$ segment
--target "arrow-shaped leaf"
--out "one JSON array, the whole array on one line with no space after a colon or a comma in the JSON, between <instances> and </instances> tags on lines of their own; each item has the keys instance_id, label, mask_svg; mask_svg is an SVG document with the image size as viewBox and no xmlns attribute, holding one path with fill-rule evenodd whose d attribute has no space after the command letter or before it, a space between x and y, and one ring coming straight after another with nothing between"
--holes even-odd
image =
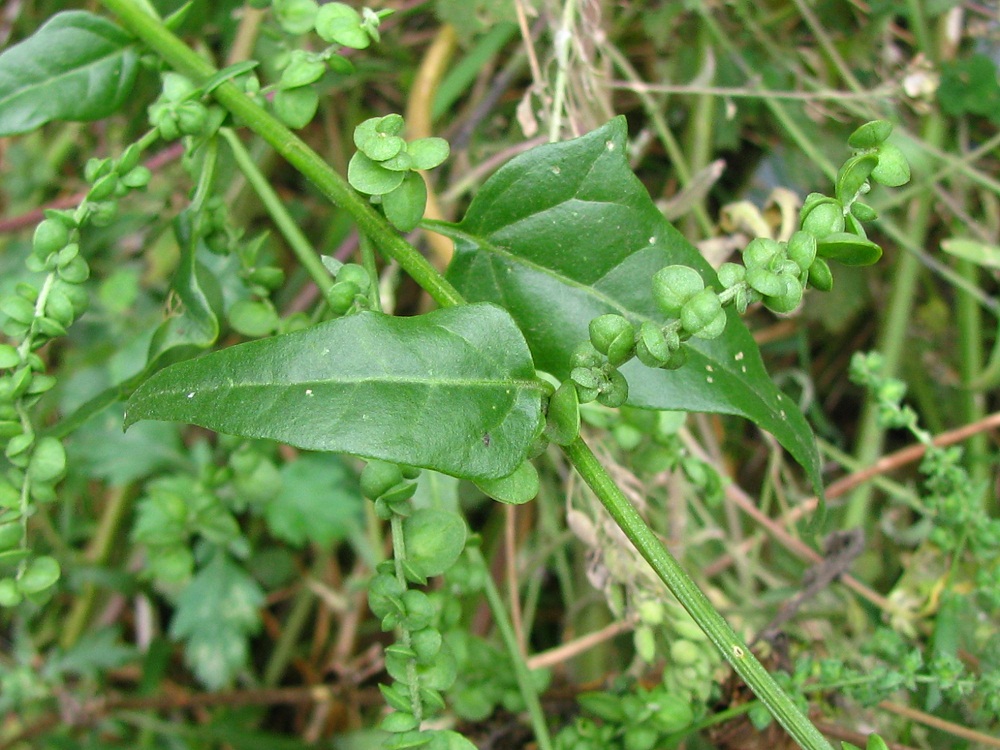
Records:
<instances>
[{"instance_id":1,"label":"arrow-shaped leaf","mask_svg":"<svg viewBox=\"0 0 1000 750\"><path fill-rule=\"evenodd\" d=\"M29 38L5 51L0 57L0 136L28 132L52 120L89 121L106 117L121 107L131 90L137 69L138 55L132 45L133 39L112 22L85 11L69 11L55 15Z\"/></svg>"},{"instance_id":2,"label":"arrow-shaped leaf","mask_svg":"<svg viewBox=\"0 0 1000 750\"><path fill-rule=\"evenodd\" d=\"M530 445L541 429L542 392L525 339L506 310L482 304L439 310L420 317L402 318L367 312L324 323L306 330L236 346L166 368L141 386L129 400L125 427L143 419L191 422L223 433L276 440L306 449L347 453L433 469L457 476L477 479L507 476L524 460Z\"/></svg>"},{"instance_id":3,"label":"arrow-shaped leaf","mask_svg":"<svg viewBox=\"0 0 1000 750\"><path fill-rule=\"evenodd\" d=\"M527 338L538 368L567 378L571 352L588 337L588 321L604 313L618 313L634 321L666 322L651 297L651 277L666 265L681 264L696 268L708 284L720 288L714 272L696 249L664 218L626 162L626 121L621 117L576 140L536 148L510 161L482 186L462 222L458 226L434 223L435 229L456 239L456 253L447 276L470 301L493 301L509 310ZM647 408L726 413L745 416L772 433L807 470L817 488L820 482L819 461L812 432L796 406L776 388L765 370L755 342L737 315L730 310L726 331L718 340L691 340L688 364L676 371L651 369L634 360L622 369L630 385L629 404Z\"/></svg>"}]
</instances>

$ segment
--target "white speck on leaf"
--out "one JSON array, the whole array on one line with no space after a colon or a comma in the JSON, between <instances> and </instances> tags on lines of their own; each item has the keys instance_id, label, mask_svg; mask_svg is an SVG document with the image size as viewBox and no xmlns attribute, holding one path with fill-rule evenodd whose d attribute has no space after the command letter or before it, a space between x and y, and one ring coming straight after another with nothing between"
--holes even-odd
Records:
<instances>
[{"instance_id":1,"label":"white speck on leaf","mask_svg":"<svg viewBox=\"0 0 1000 750\"><path fill-rule=\"evenodd\" d=\"M561 173L561 169L557 166L553 166L551 169L552 174L555 175L560 175Z\"/></svg>"},{"instance_id":2,"label":"white speck on leaf","mask_svg":"<svg viewBox=\"0 0 1000 750\"><path fill-rule=\"evenodd\" d=\"M712 377L710 376L706 378L706 382L711 385L714 381Z\"/></svg>"},{"instance_id":3,"label":"white speck on leaf","mask_svg":"<svg viewBox=\"0 0 1000 750\"><path fill-rule=\"evenodd\" d=\"M609 151L614 151L615 149L615 145L613 141L609 140L607 140L605 146L606 144L606 149Z\"/></svg>"},{"instance_id":4,"label":"white speck on leaf","mask_svg":"<svg viewBox=\"0 0 1000 750\"><path fill-rule=\"evenodd\" d=\"M187 394L187 398L190 399L194 397L195 396L195 392L190 392Z\"/></svg>"},{"instance_id":5,"label":"white speck on leaf","mask_svg":"<svg viewBox=\"0 0 1000 750\"><path fill-rule=\"evenodd\" d=\"M779 415L780 413L780 418L783 420L787 419L787 416L785 411L784 410L780 410Z\"/></svg>"},{"instance_id":6,"label":"white speck on leaf","mask_svg":"<svg viewBox=\"0 0 1000 750\"><path fill-rule=\"evenodd\" d=\"M746 366L741 366L741 371L746 374L747 370Z\"/></svg>"},{"instance_id":7,"label":"white speck on leaf","mask_svg":"<svg viewBox=\"0 0 1000 750\"><path fill-rule=\"evenodd\" d=\"M312 396L313 394L313 393L312 389L306 389L306 392L305 392L307 396Z\"/></svg>"},{"instance_id":8,"label":"white speck on leaf","mask_svg":"<svg viewBox=\"0 0 1000 750\"><path fill-rule=\"evenodd\" d=\"M655 244L656 240L655 235L654 237L651 237L648 239L648 243L652 245Z\"/></svg>"},{"instance_id":9,"label":"white speck on leaf","mask_svg":"<svg viewBox=\"0 0 1000 750\"><path fill-rule=\"evenodd\" d=\"M712 372L714 371L712 366L710 365L706 365L706 371L708 372Z\"/></svg>"},{"instance_id":10,"label":"white speck on leaf","mask_svg":"<svg viewBox=\"0 0 1000 750\"><path fill-rule=\"evenodd\" d=\"M744 359L744 352L740 351L734 357L735 361L740 361Z\"/></svg>"}]
</instances>

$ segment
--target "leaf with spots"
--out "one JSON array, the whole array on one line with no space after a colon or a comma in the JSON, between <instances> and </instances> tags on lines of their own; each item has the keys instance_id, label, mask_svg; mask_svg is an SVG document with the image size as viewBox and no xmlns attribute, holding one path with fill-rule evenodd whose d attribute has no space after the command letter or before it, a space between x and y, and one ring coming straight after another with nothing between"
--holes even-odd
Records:
<instances>
[{"instance_id":1,"label":"leaf with spots","mask_svg":"<svg viewBox=\"0 0 1000 750\"><path fill-rule=\"evenodd\" d=\"M477 304L434 311L422 316L401 319L370 311L323 323L309 329L235 346L168 367L147 380L129 399L125 427L144 419L188 422L227 434L276 440L305 449L345 453L427 468L468 479L490 479L510 475L525 458L532 442L541 430L543 385L537 380L528 345L508 312L492 304Z\"/></svg>"},{"instance_id":2,"label":"leaf with spots","mask_svg":"<svg viewBox=\"0 0 1000 750\"><path fill-rule=\"evenodd\" d=\"M200 570L178 597L177 607L170 629L171 638L185 641L185 661L206 688L217 690L227 686L246 665L248 654L248 638L259 629L260 619L259 608L264 604L265 596L262 588L226 555L219 551L208 564Z\"/></svg>"},{"instance_id":3,"label":"leaf with spots","mask_svg":"<svg viewBox=\"0 0 1000 750\"><path fill-rule=\"evenodd\" d=\"M695 248L664 218L626 162L626 121L621 117L578 139L536 148L508 162L481 187L461 224L434 223L435 229L455 239L456 253L447 276L470 301L492 301L508 309L526 336L537 366L563 379L569 376L571 352L588 337L588 321L607 312L624 315L638 326L644 321L665 322L651 295L652 274L670 264L693 266L710 286L721 288L712 269ZM726 330L719 339L690 341L688 363L678 371L651 369L634 360L621 370L629 382L629 404L654 409L715 412L744 416L772 433L807 471L817 489L820 485L820 465L812 431L799 410L774 384L765 370L756 344L739 317L730 308Z\"/></svg>"}]
</instances>

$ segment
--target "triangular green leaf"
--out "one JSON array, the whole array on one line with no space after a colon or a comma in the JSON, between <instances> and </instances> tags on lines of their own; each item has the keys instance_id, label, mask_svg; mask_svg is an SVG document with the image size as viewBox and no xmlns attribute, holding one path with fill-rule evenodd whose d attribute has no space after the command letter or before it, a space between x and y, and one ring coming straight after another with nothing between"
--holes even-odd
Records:
<instances>
[{"instance_id":1,"label":"triangular green leaf","mask_svg":"<svg viewBox=\"0 0 1000 750\"><path fill-rule=\"evenodd\" d=\"M447 276L470 301L492 301L507 307L526 336L537 366L563 379L569 375L571 354L577 345L588 340L588 321L605 313L619 313L638 325L645 321L665 322L651 295L651 278L663 267L677 263L694 267L708 284L719 288L717 277L698 251L665 219L627 165L625 118L620 118L576 140L535 148L507 163L482 186L460 225L433 225L456 240L456 254ZM630 387L629 404L647 408L725 413L745 416L772 433L808 472L815 486L820 484L820 464L812 432L796 405L779 391L766 373L754 340L731 308L725 333L715 340L691 340L688 364L676 371L651 369L634 360L622 368Z\"/></svg>"},{"instance_id":2,"label":"triangular green leaf","mask_svg":"<svg viewBox=\"0 0 1000 750\"><path fill-rule=\"evenodd\" d=\"M236 346L166 368L136 390L128 404L126 427L142 419L184 421L229 434L277 440L306 449L347 453L432 469L469 479L494 478L508 475L525 459L528 449L542 428L542 386L537 380L527 343L508 313L492 305L468 305L408 319L367 312L332 321L302 331Z\"/></svg>"},{"instance_id":3,"label":"triangular green leaf","mask_svg":"<svg viewBox=\"0 0 1000 750\"><path fill-rule=\"evenodd\" d=\"M89 121L103 118L115 112L129 95L135 78L138 58L129 35L110 21L84 11L70 11L57 14L29 38L5 51L0 57L0 136L28 132L52 120Z\"/></svg>"}]
</instances>

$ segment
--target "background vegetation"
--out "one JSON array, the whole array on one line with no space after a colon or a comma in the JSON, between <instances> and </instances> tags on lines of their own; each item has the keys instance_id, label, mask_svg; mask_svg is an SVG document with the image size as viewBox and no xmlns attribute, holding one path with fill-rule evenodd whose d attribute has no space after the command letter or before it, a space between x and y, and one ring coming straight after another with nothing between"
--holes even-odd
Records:
<instances>
[{"instance_id":1,"label":"background vegetation","mask_svg":"<svg viewBox=\"0 0 1000 750\"><path fill-rule=\"evenodd\" d=\"M895 748L1000 747L1000 589L995 386L1000 375L996 270L1000 265L999 87L1000 27L994 6L940 1L713 3L439 1L382 3L381 43L343 54L351 62L322 76L317 114L299 134L343 174L354 151L353 128L368 117L404 112L410 139L433 135L449 139L452 158L429 176L429 218L459 219L485 177L516 154L540 143L586 133L620 113L628 117L631 165L667 215L716 267L756 236L776 235L808 191L828 191L849 134L866 119L888 118L915 174L909 187L872 194L879 219L872 233L888 251L875 269L838 268L832 293L807 295L801 310L786 317L752 309L747 319L774 378L810 419L826 463L832 537L821 555L803 525L816 508L809 483L769 436L742 419L586 407L586 436L614 477L737 630L753 641L830 737L860 744L876 730ZM142 423L122 435L123 403L165 318L192 308L172 280L181 261L174 218L199 189L181 145L159 143L142 157L153 178L120 201L114 218L84 234L89 312L40 354L57 381L38 406L46 435L68 438L65 480L29 521L33 548L58 560L64 574L48 596L0 614L0 747L373 747L382 701L384 635L366 603L366 588L388 535L358 492L359 461L163 423ZM417 495L463 509L509 611L557 747L782 748L783 736L634 553L555 451L540 456L540 498L526 506L498 506L471 485L425 471ZM227 151L216 166L209 251L200 256L225 303L218 347L301 327L324 314L317 287ZM149 107L160 94L158 62L148 57L123 112L91 124L50 124L28 135L0 140L0 299L34 277L24 265L42 209L76 207L90 190L83 167L91 157L114 157L149 129ZM459 664L445 719L482 748L521 748L534 742L514 675L482 594L485 584L474 565L458 563L437 595L450 601L441 623ZM220 66L258 59L262 81L279 81L292 50L323 47L317 39L289 33L290 1L269 9L221 2L192 4L176 31ZM316 250L345 262L357 257L359 240L351 222L255 138L248 153ZM67 4L14 1L4 4L0 42L14 45ZM380 269L382 306L400 315L417 314L430 304L412 282L390 263ZM441 269L450 259L451 241L419 230L416 239ZM165 16L180 3L159 2Z\"/></svg>"}]
</instances>

